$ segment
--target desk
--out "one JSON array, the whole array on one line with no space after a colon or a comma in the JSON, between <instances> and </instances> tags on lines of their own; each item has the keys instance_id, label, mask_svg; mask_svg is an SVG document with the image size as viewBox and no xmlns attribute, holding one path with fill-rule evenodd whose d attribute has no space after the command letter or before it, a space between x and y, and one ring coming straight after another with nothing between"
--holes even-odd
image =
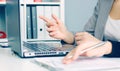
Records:
<instances>
[{"instance_id":1,"label":"desk","mask_svg":"<svg viewBox=\"0 0 120 71\"><path fill-rule=\"evenodd\" d=\"M0 48L0 71L48 71L48 70L35 64L30 61L33 59L35 58L28 58L24 59L26 58L21 58L17 56L13 53L12 53L10 48ZM120 58L106 58L109 60L115 61L116 62L120 62ZM120 71L120 68L116 69L104 70L101 71ZM48 58L50 58L49 56Z\"/></svg>"},{"instance_id":2,"label":"desk","mask_svg":"<svg viewBox=\"0 0 120 71\"><path fill-rule=\"evenodd\" d=\"M33 63L29 61L31 60L34 58L28 58L30 59L26 58L28 59L23 58L23 59L19 57L12 53L10 48L0 48L0 71L48 71L48 70L36 65L37 64L33 64Z\"/></svg>"}]
</instances>

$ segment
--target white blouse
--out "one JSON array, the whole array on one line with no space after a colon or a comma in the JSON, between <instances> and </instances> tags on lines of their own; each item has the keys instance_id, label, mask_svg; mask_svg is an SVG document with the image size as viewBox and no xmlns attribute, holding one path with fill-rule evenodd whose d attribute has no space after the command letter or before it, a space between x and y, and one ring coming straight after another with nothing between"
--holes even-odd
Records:
<instances>
[{"instance_id":1,"label":"white blouse","mask_svg":"<svg viewBox=\"0 0 120 71\"><path fill-rule=\"evenodd\" d=\"M109 15L107 22L106 21L105 31L104 35L105 39L109 40L118 41L120 42L120 20L116 20L112 19Z\"/></svg>"}]
</instances>

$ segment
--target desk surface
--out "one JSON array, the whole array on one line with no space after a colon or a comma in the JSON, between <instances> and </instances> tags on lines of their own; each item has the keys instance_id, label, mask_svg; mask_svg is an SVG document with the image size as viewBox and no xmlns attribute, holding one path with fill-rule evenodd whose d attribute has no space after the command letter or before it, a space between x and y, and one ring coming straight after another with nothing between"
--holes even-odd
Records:
<instances>
[{"instance_id":1,"label":"desk surface","mask_svg":"<svg viewBox=\"0 0 120 71\"><path fill-rule=\"evenodd\" d=\"M30 61L33 59L35 58L30 58L24 59L26 58L21 58L17 56L13 53L12 53L10 48L0 48L0 71L50 71L46 69L35 64ZM115 61L116 62L120 62L120 58L106 58L109 60ZM104 70L101 71L120 71L120 68L116 69ZM48 58L50 58L49 56Z\"/></svg>"},{"instance_id":2,"label":"desk surface","mask_svg":"<svg viewBox=\"0 0 120 71\"><path fill-rule=\"evenodd\" d=\"M36 65L37 64L33 64L32 62L29 61L33 59L34 58L25 59L24 57L23 59L17 56L13 53L12 53L10 48L0 48L0 71L49 71L41 67Z\"/></svg>"}]
</instances>

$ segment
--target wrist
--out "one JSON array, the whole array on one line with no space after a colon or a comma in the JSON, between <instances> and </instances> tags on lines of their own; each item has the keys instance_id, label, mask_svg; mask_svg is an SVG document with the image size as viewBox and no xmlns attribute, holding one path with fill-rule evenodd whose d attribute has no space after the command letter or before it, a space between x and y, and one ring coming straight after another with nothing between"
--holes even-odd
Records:
<instances>
[{"instance_id":1,"label":"wrist","mask_svg":"<svg viewBox=\"0 0 120 71\"><path fill-rule=\"evenodd\" d=\"M63 39L61 39L70 44L72 44L74 41L74 36L71 32L67 31L66 31Z\"/></svg>"},{"instance_id":2,"label":"wrist","mask_svg":"<svg viewBox=\"0 0 120 71\"><path fill-rule=\"evenodd\" d=\"M106 54L110 54L112 51L112 43L108 41L105 45L106 51L105 55Z\"/></svg>"}]
</instances>

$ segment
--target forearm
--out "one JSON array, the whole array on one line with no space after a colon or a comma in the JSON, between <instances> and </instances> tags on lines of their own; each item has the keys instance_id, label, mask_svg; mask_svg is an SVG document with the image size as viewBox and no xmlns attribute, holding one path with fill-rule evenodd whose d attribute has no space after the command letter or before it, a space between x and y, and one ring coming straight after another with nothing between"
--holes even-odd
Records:
<instances>
[{"instance_id":1,"label":"forearm","mask_svg":"<svg viewBox=\"0 0 120 71\"><path fill-rule=\"evenodd\" d=\"M74 43L74 36L71 32L67 31L65 34L65 36L62 40L67 43L70 44Z\"/></svg>"},{"instance_id":2,"label":"forearm","mask_svg":"<svg viewBox=\"0 0 120 71\"><path fill-rule=\"evenodd\" d=\"M109 41L112 43L112 50L110 54L104 55L107 57L120 57L120 42L113 41Z\"/></svg>"}]
</instances>

